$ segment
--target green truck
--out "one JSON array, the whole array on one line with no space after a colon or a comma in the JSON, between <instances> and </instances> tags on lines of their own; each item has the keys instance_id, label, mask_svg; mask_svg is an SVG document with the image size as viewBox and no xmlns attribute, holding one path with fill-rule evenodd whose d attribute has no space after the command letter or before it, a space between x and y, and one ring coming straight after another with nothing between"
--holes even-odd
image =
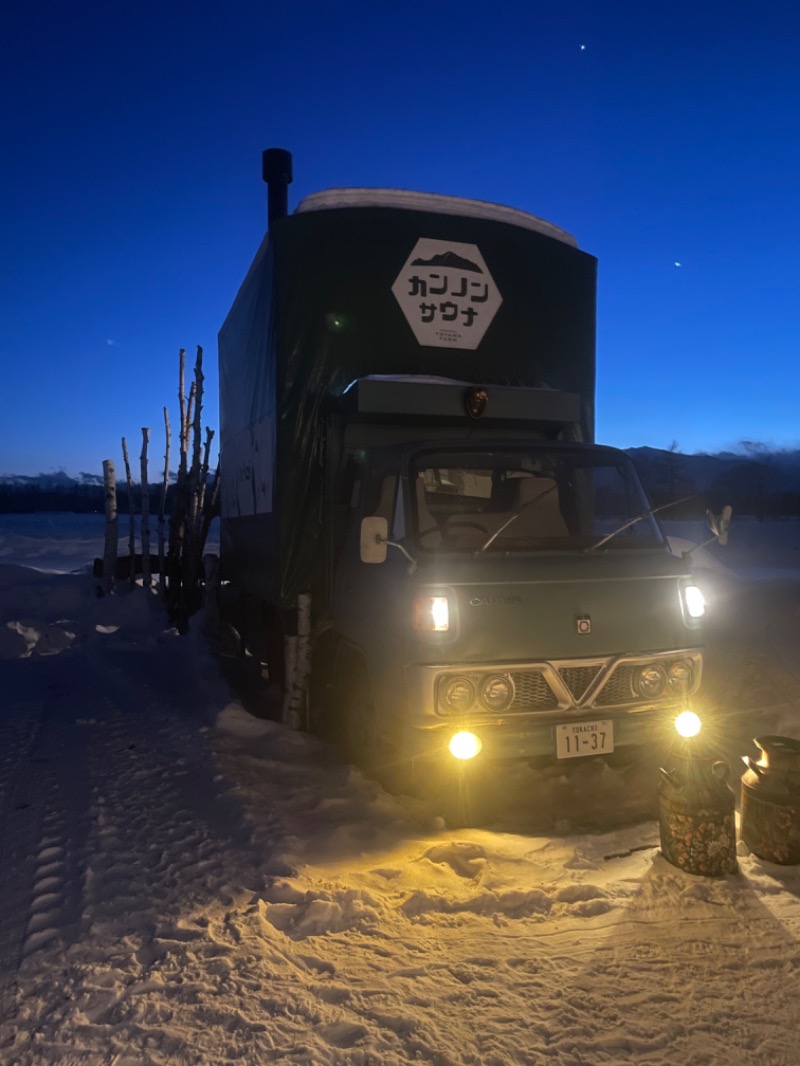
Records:
<instances>
[{"instance_id":1,"label":"green truck","mask_svg":"<svg viewBox=\"0 0 800 1066\"><path fill-rule=\"evenodd\" d=\"M291 155L271 148L262 157L269 194L268 230L219 334L221 449L221 573L238 609L237 624L251 653L266 663L287 721L327 732L365 769L403 783L459 760L517 759L572 767L589 758L625 763L669 737L677 714L689 708L701 682L703 598L687 558L671 552L627 454L594 442L596 260L560 228L517 209L441 195L378 189L335 189L313 194L287 213Z\"/></svg>"}]
</instances>

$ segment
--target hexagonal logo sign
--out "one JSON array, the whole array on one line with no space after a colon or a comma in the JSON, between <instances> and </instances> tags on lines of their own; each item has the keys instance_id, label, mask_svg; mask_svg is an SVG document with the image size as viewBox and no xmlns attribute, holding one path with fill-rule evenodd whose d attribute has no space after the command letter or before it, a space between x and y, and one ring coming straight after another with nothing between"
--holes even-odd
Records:
<instances>
[{"instance_id":1,"label":"hexagonal logo sign","mask_svg":"<svg viewBox=\"0 0 800 1066\"><path fill-rule=\"evenodd\" d=\"M468 349L473 350L477 348L502 302L502 298L477 245L420 237L392 287L392 291L420 345Z\"/></svg>"}]
</instances>

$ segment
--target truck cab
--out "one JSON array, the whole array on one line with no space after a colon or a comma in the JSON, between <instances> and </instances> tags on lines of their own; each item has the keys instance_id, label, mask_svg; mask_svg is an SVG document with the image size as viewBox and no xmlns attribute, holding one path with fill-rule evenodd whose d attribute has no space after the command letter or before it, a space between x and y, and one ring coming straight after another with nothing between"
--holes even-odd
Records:
<instances>
[{"instance_id":1,"label":"truck cab","mask_svg":"<svg viewBox=\"0 0 800 1066\"><path fill-rule=\"evenodd\" d=\"M539 389L482 389L486 419L453 415L474 401L470 385L398 380L360 381L353 385L351 411L361 401L371 421L352 421L343 463L347 511L331 561L333 580L331 605L342 734L350 754L363 765L379 767L415 759L446 760L454 747L468 743L481 757L555 761L597 756L618 762L666 739L673 717L686 707L700 684L702 596L685 561L671 554L628 455L615 449L552 436L571 436ZM427 423L440 434L426 439L422 429Z\"/></svg>"}]
</instances>

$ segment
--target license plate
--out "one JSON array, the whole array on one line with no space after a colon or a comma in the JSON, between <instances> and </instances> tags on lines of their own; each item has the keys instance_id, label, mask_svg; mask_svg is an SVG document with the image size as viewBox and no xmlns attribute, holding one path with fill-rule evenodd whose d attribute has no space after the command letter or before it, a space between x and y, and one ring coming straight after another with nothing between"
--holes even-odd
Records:
<instances>
[{"instance_id":1,"label":"license plate","mask_svg":"<svg viewBox=\"0 0 800 1066\"><path fill-rule=\"evenodd\" d=\"M564 724L556 726L556 751L558 759L562 759L610 753L614 751L613 720L600 720L596 721Z\"/></svg>"}]
</instances>

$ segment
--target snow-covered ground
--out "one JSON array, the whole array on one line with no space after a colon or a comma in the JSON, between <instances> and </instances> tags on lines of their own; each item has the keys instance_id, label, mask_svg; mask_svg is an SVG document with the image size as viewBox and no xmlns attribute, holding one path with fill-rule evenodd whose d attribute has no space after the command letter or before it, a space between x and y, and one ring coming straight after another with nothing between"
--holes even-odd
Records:
<instances>
[{"instance_id":1,"label":"snow-covered ground","mask_svg":"<svg viewBox=\"0 0 800 1066\"><path fill-rule=\"evenodd\" d=\"M168 628L157 600L121 584L115 596L99 598L86 564L103 550L101 516L0 516L0 1061L5 1066L124 1066L286 1062L312 1064L612 1064L796 1066L800 1057L800 868L772 865L740 849L738 874L712 879L682 873L659 855L654 776L593 771L564 778L509 773L485 828L451 829L434 802L392 797L341 759L338 749L248 713L224 680L198 620L187 637ZM777 732L800 737L800 524L743 522L732 533L727 557L715 546L696 556L712 595L704 710L736 780L753 736ZM674 527L675 537L697 541L703 531Z\"/></svg>"}]
</instances>

